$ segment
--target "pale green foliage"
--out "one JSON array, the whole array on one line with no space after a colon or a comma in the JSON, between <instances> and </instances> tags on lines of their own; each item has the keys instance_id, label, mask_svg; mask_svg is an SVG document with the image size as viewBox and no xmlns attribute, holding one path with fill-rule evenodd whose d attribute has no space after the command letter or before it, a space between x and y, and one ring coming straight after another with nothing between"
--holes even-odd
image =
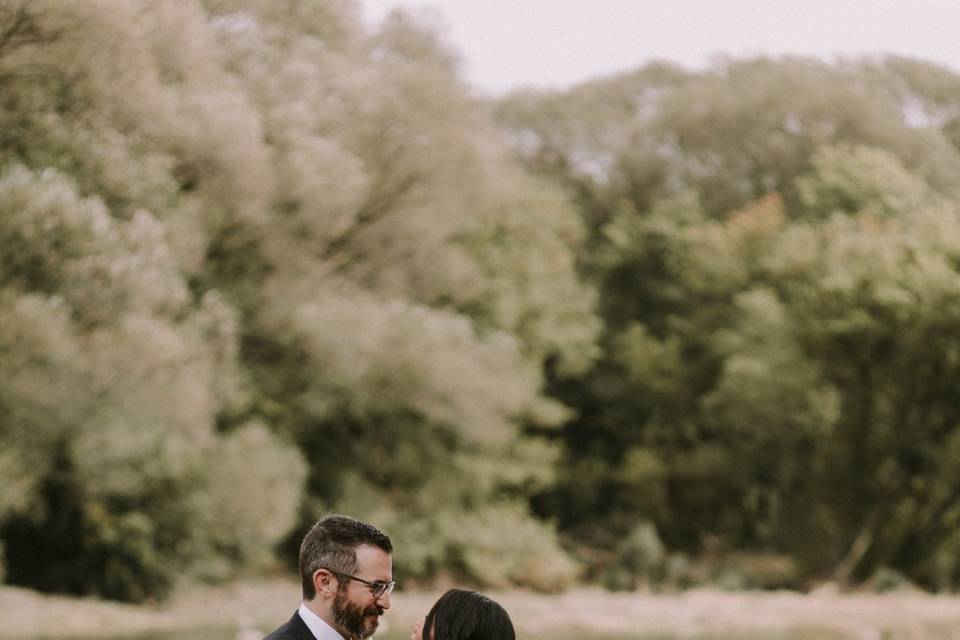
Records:
<instances>
[{"instance_id":1,"label":"pale green foliage","mask_svg":"<svg viewBox=\"0 0 960 640\"><path fill-rule=\"evenodd\" d=\"M290 314L275 331L293 338L309 357L307 375L317 386L310 391L318 403L329 402L329 410L315 412L318 418L331 419L345 402L350 413L374 415L392 411L411 411L427 422L455 426L462 436L472 441L501 440L510 436L512 422L537 393L538 373L521 361L516 341L504 332L481 337L477 336L468 319L458 314L400 301L388 302L365 292L322 291L318 301L294 305L276 305L274 313Z\"/></svg>"},{"instance_id":2,"label":"pale green foliage","mask_svg":"<svg viewBox=\"0 0 960 640\"><path fill-rule=\"evenodd\" d=\"M196 480L218 469L204 462L219 446L212 427L215 414L237 400L235 313L212 291L195 305L165 241L162 224L142 210L126 221L112 217L100 199L80 197L72 180L50 169L36 173L14 165L0 180L0 240L5 258L3 352L9 354L2 369L5 449L12 457L2 465L12 491L3 506L7 516L49 528L48 536L80 536L77 560L103 544L108 561L96 588L107 595L137 599L163 591L179 566L196 552L190 546L224 525L203 522L189 511L189 502L197 497ZM75 510L85 530L66 531L43 523L45 518L57 518L41 486L49 476L64 473L69 464L68 482L78 490L78 501L60 508ZM294 511L289 507L267 526L256 517L252 521L262 543L274 543L292 522ZM280 462L294 481L284 487L295 503L297 494L296 454L276 445ZM217 532L218 539L235 541L251 531L233 528ZM247 503L219 500L219 512L240 513ZM165 539L171 528L184 538L175 546ZM262 453L265 465L274 453Z\"/></svg>"},{"instance_id":3,"label":"pale green foliage","mask_svg":"<svg viewBox=\"0 0 960 640\"><path fill-rule=\"evenodd\" d=\"M542 183L510 176L502 179L518 183L498 202L491 202L465 236L469 249L478 256L481 287L472 303L486 309L494 326L508 328L520 337L530 356L538 359L550 354L558 354L561 372L569 373L582 372L597 356L593 340L599 328L598 321L591 315L596 297L568 276L574 269L574 250L582 241L583 229L557 191ZM560 313L547 314L540 310L551 308L558 299L566 302Z\"/></svg>"},{"instance_id":4,"label":"pale green foliage","mask_svg":"<svg viewBox=\"0 0 960 640\"><path fill-rule=\"evenodd\" d=\"M209 577L224 577L230 566L258 565L294 522L370 496L376 509L395 513L416 505L430 519L424 495L449 495L458 519L486 500L496 515L533 487L549 483L552 447L522 436L523 425L556 426L567 411L543 393L543 364L564 375L585 370L596 358L594 296L577 278L574 258L585 233L558 187L531 177L511 159L484 107L473 99L458 77L456 58L422 20L397 12L374 34L364 28L357 3L338 0L105 1L69 3L48 1L0 6L0 30L12 29L0 45L2 142L0 317L6 321L2 339L0 438L18 453L0 457L0 472L12 488L0 502L0 531L21 548L57 544L57 532L38 543L33 535L65 511L75 516L83 546L63 562L68 579L51 570L33 585L138 599L163 594L178 570L191 567ZM511 505L510 526L541 537L548 562L566 562L549 528ZM110 556L107 569L84 582L84 561L101 553ZM418 572L427 577L452 560L438 555ZM8 575L30 583L28 560ZM506 458L498 469L485 462L486 456ZM535 581L498 572L498 580ZM451 540L459 530L437 528Z\"/></svg>"},{"instance_id":5,"label":"pale green foliage","mask_svg":"<svg viewBox=\"0 0 960 640\"><path fill-rule=\"evenodd\" d=\"M601 579L605 586L612 590L632 590L649 581L657 582L664 579L667 559L666 550L653 525L645 521L639 523L630 534L624 537L617 546L615 560Z\"/></svg>"},{"instance_id":6,"label":"pale green foliage","mask_svg":"<svg viewBox=\"0 0 960 640\"><path fill-rule=\"evenodd\" d=\"M0 378L0 400L6 416L2 426L3 445L0 469L3 486L2 515L26 511L31 507L36 487L48 464L49 447L66 427L70 410L83 402L79 374L67 367L78 360L79 350L71 336L70 321L65 307L58 301L36 295L25 295L5 290L0 299L0 324L4 329L0 338L0 351L3 355L4 366Z\"/></svg>"},{"instance_id":7,"label":"pale green foliage","mask_svg":"<svg viewBox=\"0 0 960 640\"><path fill-rule=\"evenodd\" d=\"M821 147L843 143L866 145L893 152L901 162L940 191L955 194L960 190L960 152L950 141L950 130L940 129L956 110L957 78L934 66L910 61L865 61L831 65L810 59L785 57L780 59L728 60L697 74L656 62L628 74L586 83L564 92L520 92L505 99L497 112L518 152L532 165L573 186L592 231L606 223L625 198L640 212L685 189L697 190L708 216L720 217L772 191L780 191L789 204L795 199L793 180L808 170L811 156ZM908 121L904 113L919 109L930 118L920 126Z\"/></svg>"},{"instance_id":8,"label":"pale green foliage","mask_svg":"<svg viewBox=\"0 0 960 640\"><path fill-rule=\"evenodd\" d=\"M199 571L211 577L229 577L237 572L238 567L258 569L273 563L273 548L287 534L300 506L301 491L307 470L305 461L296 449L273 434L263 424L251 423L240 427L222 437L209 453L203 477L202 489L195 494L193 508L206 534L201 542L208 550L200 560Z\"/></svg>"},{"instance_id":9,"label":"pale green foliage","mask_svg":"<svg viewBox=\"0 0 960 640\"><path fill-rule=\"evenodd\" d=\"M235 70L250 88L262 113L276 168L274 204L281 212L266 243L280 280L286 288L335 273L394 299L409 299L428 305L451 306L468 315L483 329L506 330L520 338L525 355L534 362L551 353L569 354L570 366L583 366L590 358L595 327L589 294L577 283L570 254L581 236L575 215L551 186L532 182L510 163L483 112L463 92L448 54L418 23L400 14L394 15L368 44L336 45L331 53L321 33L305 33L240 10L214 19Z\"/></svg>"},{"instance_id":10,"label":"pale green foliage","mask_svg":"<svg viewBox=\"0 0 960 640\"><path fill-rule=\"evenodd\" d=\"M820 148L813 156L811 173L797 180L798 199L802 206L811 211L812 215L828 216L834 213L862 213L884 218L912 212L931 203L935 195L922 178L908 171L893 153L874 148L841 146Z\"/></svg>"},{"instance_id":11,"label":"pale green foliage","mask_svg":"<svg viewBox=\"0 0 960 640\"><path fill-rule=\"evenodd\" d=\"M78 372L85 378L88 393L111 395L113 409L150 421L159 417L175 433L189 436L210 422L221 399L209 393L215 385L214 352L231 349L212 339L218 332L231 341L230 315L218 318L201 312L191 316L187 289L163 240L162 227L149 213L139 212L127 223L110 217L100 201L92 198L81 199L68 179L51 171L36 175L15 166L0 182L0 205L6 212L2 235L9 272L17 277L6 284L10 290L49 296L50 304L60 306L69 318L62 340L73 340L75 362L58 362L64 370Z\"/></svg>"},{"instance_id":12,"label":"pale green foliage","mask_svg":"<svg viewBox=\"0 0 960 640\"><path fill-rule=\"evenodd\" d=\"M343 497L337 501L337 507L376 523L390 533L396 550L394 557L395 573L406 577L405 584L427 580L439 573L493 587L518 585L546 591L560 590L571 584L578 576L578 568L563 551L552 526L531 519L522 500L499 493L498 488L507 483L522 487L525 482L542 482L548 479L534 477L555 462L556 452L535 441L512 447L490 442L474 444L457 455L444 458L435 457L428 446L421 446L416 453L419 472L442 477L442 481L429 482L416 491L403 494L402 489L410 480L408 471L390 478L392 487L379 490L354 470L343 475ZM393 500L384 500L384 492L393 493ZM394 450L393 456L403 456L403 450ZM378 456L380 452L368 450L367 455Z\"/></svg>"},{"instance_id":13,"label":"pale green foliage","mask_svg":"<svg viewBox=\"0 0 960 640\"><path fill-rule=\"evenodd\" d=\"M475 576L485 584L502 588L512 583L546 591L558 591L567 587L576 576L576 566L560 552L553 531L545 525L529 520L522 504L505 504L499 506L476 509L440 524L441 539L446 540L446 554L452 567L461 567L469 575Z\"/></svg>"},{"instance_id":14,"label":"pale green foliage","mask_svg":"<svg viewBox=\"0 0 960 640\"><path fill-rule=\"evenodd\" d=\"M120 312L132 307L147 314L174 314L186 304L186 288L168 257L160 229L150 214L141 213L126 223L115 223L100 200L81 198L69 179L51 170L34 175L21 167L13 167L2 179L2 207L9 212L4 222L4 258L10 274L22 289L60 293L81 324L96 326L115 318Z\"/></svg>"},{"instance_id":15,"label":"pale green foliage","mask_svg":"<svg viewBox=\"0 0 960 640\"><path fill-rule=\"evenodd\" d=\"M399 511L378 511L370 514L388 526L396 547L405 551L397 554L398 566L410 577L427 576L440 567L455 576L465 576L485 587L500 588L515 585L550 592L563 590L574 582L578 575L578 566L562 551L553 528L529 518L524 504L511 501L502 501L488 505L472 505L468 508L449 502L437 502L425 512Z\"/></svg>"},{"instance_id":16,"label":"pale green foliage","mask_svg":"<svg viewBox=\"0 0 960 640\"><path fill-rule=\"evenodd\" d=\"M219 14L212 23L230 59L229 69L242 82L260 111L275 168L271 226L261 246L272 271L264 286L248 357L264 392L258 408L294 436L314 462L309 483L320 505L372 514L373 521L395 522L386 514L425 509L424 496L442 495L454 514L471 512L461 501L494 500L501 487L547 476L548 463L522 456L516 447L517 427L524 421L553 426L566 415L561 406L542 397L540 366L554 355L566 372L585 368L595 356L593 342L597 330L591 294L577 280L572 256L583 234L576 216L555 187L529 178L511 162L486 114L461 87L452 56L417 19L395 13L371 39L359 33L349 10L328 6L335 35L321 30L308 19L264 8L216 3ZM435 554L430 562L410 560L397 559L423 577L441 569L448 560ZM499 474L478 463L488 456L502 458L501 467L530 466L522 472ZM267 356L277 345L294 358L271 364ZM445 460L460 456L467 458L452 471ZM563 557L555 544L548 553Z\"/></svg>"}]
</instances>

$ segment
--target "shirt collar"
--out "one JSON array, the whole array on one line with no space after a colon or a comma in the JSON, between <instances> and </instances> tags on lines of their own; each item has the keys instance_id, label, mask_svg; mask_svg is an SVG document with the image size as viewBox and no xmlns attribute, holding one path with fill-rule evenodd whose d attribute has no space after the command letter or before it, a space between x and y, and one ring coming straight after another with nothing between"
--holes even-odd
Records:
<instances>
[{"instance_id":1,"label":"shirt collar","mask_svg":"<svg viewBox=\"0 0 960 640\"><path fill-rule=\"evenodd\" d=\"M308 608L305 603L301 603L298 612L301 618L313 635L318 640L345 640L342 636L321 618Z\"/></svg>"}]
</instances>

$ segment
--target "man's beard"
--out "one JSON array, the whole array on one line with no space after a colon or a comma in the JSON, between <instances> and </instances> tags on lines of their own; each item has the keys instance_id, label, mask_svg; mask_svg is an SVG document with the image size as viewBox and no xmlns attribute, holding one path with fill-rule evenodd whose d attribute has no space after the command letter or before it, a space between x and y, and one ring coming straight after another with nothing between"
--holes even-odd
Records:
<instances>
[{"instance_id":1,"label":"man's beard","mask_svg":"<svg viewBox=\"0 0 960 640\"><path fill-rule=\"evenodd\" d=\"M346 634L347 640L365 640L374 634L379 624L378 617L383 614L384 609L375 603L369 607L362 609L357 605L349 600L345 589L338 589L333 605L332 611L335 624ZM364 621L367 616L377 616L372 623L365 626Z\"/></svg>"}]
</instances>

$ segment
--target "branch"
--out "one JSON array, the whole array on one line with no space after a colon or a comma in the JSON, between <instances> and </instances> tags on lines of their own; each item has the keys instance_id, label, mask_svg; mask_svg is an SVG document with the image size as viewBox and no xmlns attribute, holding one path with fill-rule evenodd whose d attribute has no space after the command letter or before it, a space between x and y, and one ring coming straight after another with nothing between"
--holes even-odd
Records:
<instances>
[{"instance_id":1,"label":"branch","mask_svg":"<svg viewBox=\"0 0 960 640\"><path fill-rule=\"evenodd\" d=\"M358 210L353 224L328 242L318 256L323 260L333 263L332 271L338 271L351 262L351 258L345 252L363 230L384 219L391 213L397 210L397 204L409 195L423 181L423 177L418 171L412 171L389 184L389 179L381 179L368 195ZM381 162L380 167L383 172L388 171L394 160L395 153Z\"/></svg>"},{"instance_id":2,"label":"branch","mask_svg":"<svg viewBox=\"0 0 960 640\"><path fill-rule=\"evenodd\" d=\"M874 531L875 523L880 509L874 508L867 518L851 545L850 549L834 570L832 578L840 585L847 585L851 577L873 543L875 535Z\"/></svg>"},{"instance_id":3,"label":"branch","mask_svg":"<svg viewBox=\"0 0 960 640\"><path fill-rule=\"evenodd\" d=\"M40 29L33 16L27 9L28 1L24 0L13 9L11 17L8 23L0 32L0 56L4 55L15 49L32 44L44 44L60 38L61 32L45 32Z\"/></svg>"}]
</instances>

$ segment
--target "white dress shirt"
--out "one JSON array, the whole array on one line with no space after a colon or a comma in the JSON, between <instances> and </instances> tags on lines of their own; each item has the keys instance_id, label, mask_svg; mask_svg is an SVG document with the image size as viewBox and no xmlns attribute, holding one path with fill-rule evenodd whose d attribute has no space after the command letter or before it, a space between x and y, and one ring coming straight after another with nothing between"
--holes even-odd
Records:
<instances>
[{"instance_id":1,"label":"white dress shirt","mask_svg":"<svg viewBox=\"0 0 960 640\"><path fill-rule=\"evenodd\" d=\"M308 608L305 603L301 603L298 612L301 618L313 635L318 640L344 640L344 638L321 618Z\"/></svg>"}]
</instances>

